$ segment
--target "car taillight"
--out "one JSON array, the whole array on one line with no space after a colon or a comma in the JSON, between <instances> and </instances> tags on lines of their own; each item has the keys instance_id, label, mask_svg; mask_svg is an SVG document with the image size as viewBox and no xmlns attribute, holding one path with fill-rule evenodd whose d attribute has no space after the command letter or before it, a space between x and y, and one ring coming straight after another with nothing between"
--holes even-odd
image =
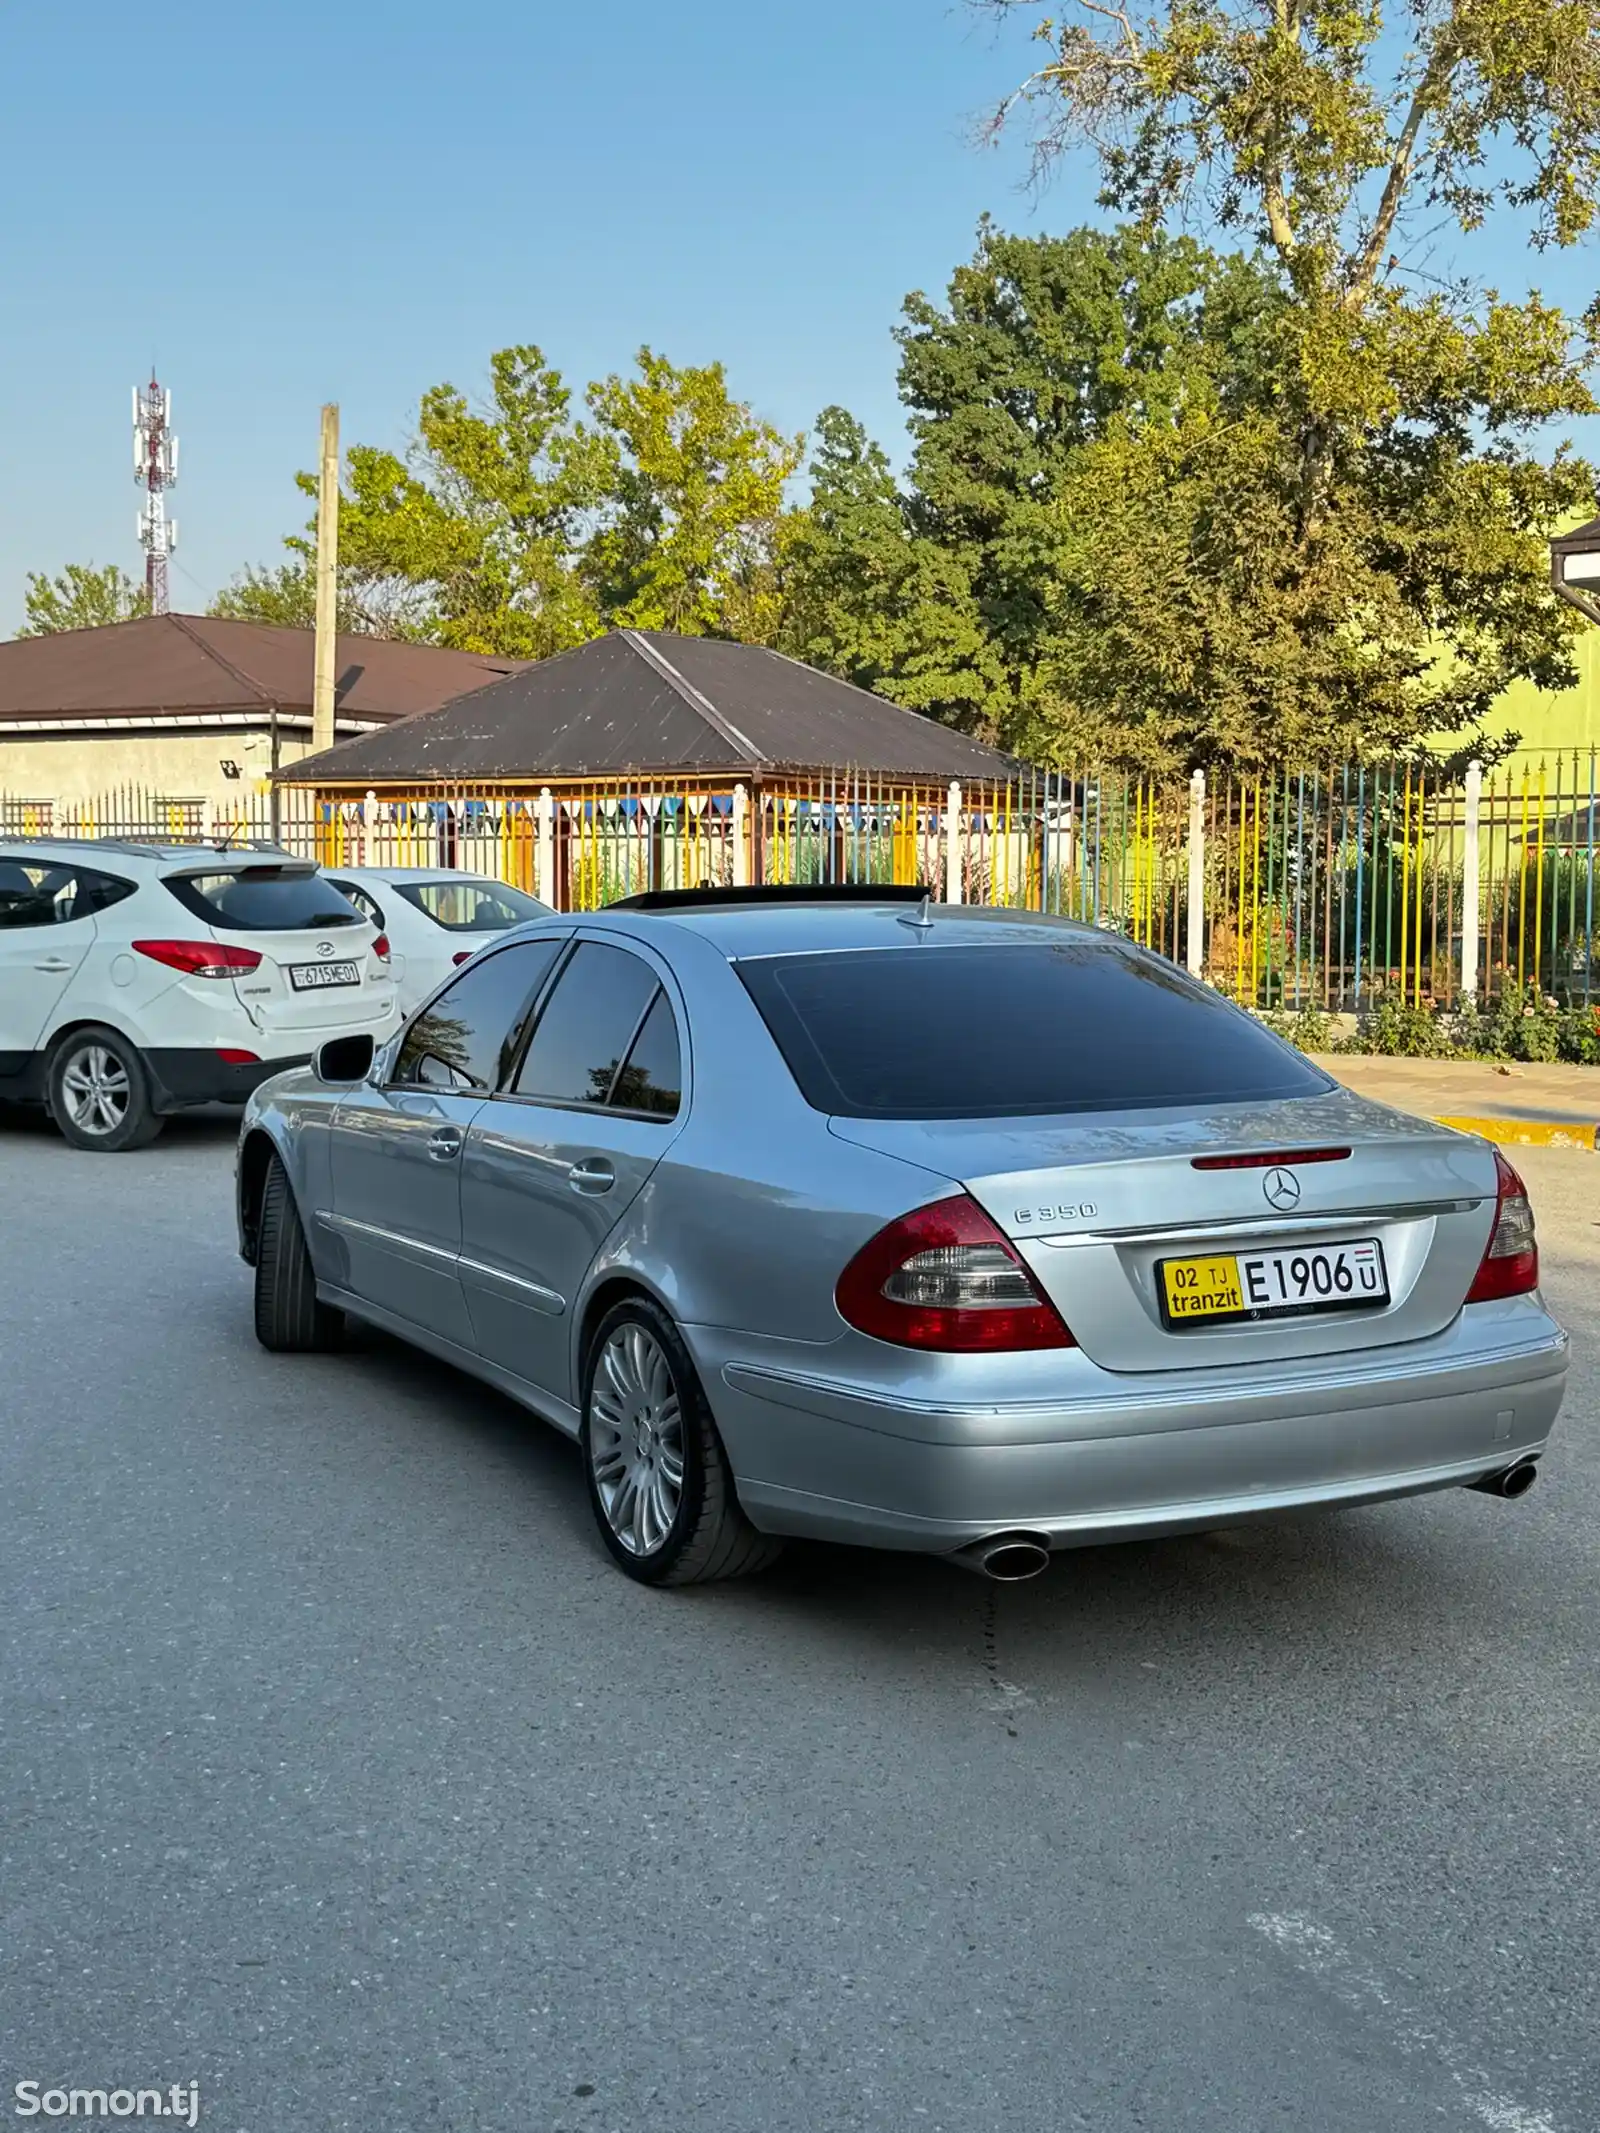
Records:
<instances>
[{"instance_id":1,"label":"car taillight","mask_svg":"<svg viewBox=\"0 0 1600 2133\"><path fill-rule=\"evenodd\" d=\"M386 934L380 933L372 943L372 952L379 960L387 962L390 958L391 952L389 940Z\"/></svg>"},{"instance_id":2,"label":"car taillight","mask_svg":"<svg viewBox=\"0 0 1600 2133\"><path fill-rule=\"evenodd\" d=\"M1040 1293L1023 1261L990 1217L965 1194L920 1208L890 1224L863 1247L841 1275L836 1290L836 1306L849 1324L872 1337L903 1347L942 1352L998 1352L1072 1347L1077 1344L1061 1318Z\"/></svg>"},{"instance_id":3,"label":"car taillight","mask_svg":"<svg viewBox=\"0 0 1600 2133\"><path fill-rule=\"evenodd\" d=\"M251 1065L260 1063L259 1055L249 1050L227 1047L219 1047L216 1056L220 1063L228 1065Z\"/></svg>"},{"instance_id":4,"label":"car taillight","mask_svg":"<svg viewBox=\"0 0 1600 2133\"><path fill-rule=\"evenodd\" d=\"M1527 1294L1538 1287L1539 1263L1533 1212L1522 1179L1504 1156L1496 1149L1497 1201L1495 1220L1488 1245L1466 1301L1472 1304Z\"/></svg>"},{"instance_id":5,"label":"car taillight","mask_svg":"<svg viewBox=\"0 0 1600 2133\"><path fill-rule=\"evenodd\" d=\"M452 959L453 965L457 966L469 960L473 951L461 951L454 953Z\"/></svg>"},{"instance_id":6,"label":"car taillight","mask_svg":"<svg viewBox=\"0 0 1600 2133\"><path fill-rule=\"evenodd\" d=\"M135 940L132 945L136 952L187 975L213 979L226 979L257 969L263 959L258 952L211 941L167 940Z\"/></svg>"}]
</instances>

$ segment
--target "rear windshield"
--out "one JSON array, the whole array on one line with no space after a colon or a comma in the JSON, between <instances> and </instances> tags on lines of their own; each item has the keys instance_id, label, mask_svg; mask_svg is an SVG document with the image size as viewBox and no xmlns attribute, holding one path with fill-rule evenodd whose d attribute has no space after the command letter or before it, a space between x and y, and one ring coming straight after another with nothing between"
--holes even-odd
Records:
<instances>
[{"instance_id":1,"label":"rear windshield","mask_svg":"<svg viewBox=\"0 0 1600 2133\"><path fill-rule=\"evenodd\" d=\"M432 881L392 883L395 893L441 927L450 932L477 932L496 931L550 915L549 908L521 891L506 885L445 879Z\"/></svg>"},{"instance_id":2,"label":"rear windshield","mask_svg":"<svg viewBox=\"0 0 1600 2133\"><path fill-rule=\"evenodd\" d=\"M369 923L329 881L316 874L265 867L245 867L236 869L165 877L165 886L184 908L205 924L235 931L307 931Z\"/></svg>"},{"instance_id":3,"label":"rear windshield","mask_svg":"<svg viewBox=\"0 0 1600 2133\"><path fill-rule=\"evenodd\" d=\"M736 966L807 1101L821 1112L859 1118L933 1119L1039 1115L1313 1095L1333 1086L1318 1069L1253 1021L1170 966L1111 941L1067 940L1051 945L892 949L752 960Z\"/></svg>"}]
</instances>

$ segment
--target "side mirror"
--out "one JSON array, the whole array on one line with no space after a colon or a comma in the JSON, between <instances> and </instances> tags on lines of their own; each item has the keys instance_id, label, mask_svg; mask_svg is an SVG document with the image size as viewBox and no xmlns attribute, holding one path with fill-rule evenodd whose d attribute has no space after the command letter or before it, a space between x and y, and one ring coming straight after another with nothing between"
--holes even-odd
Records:
<instances>
[{"instance_id":1,"label":"side mirror","mask_svg":"<svg viewBox=\"0 0 1600 2133\"><path fill-rule=\"evenodd\" d=\"M375 1055L375 1044L371 1033L356 1033L327 1040L315 1052L312 1062L313 1072L320 1081L334 1085L360 1083L370 1073Z\"/></svg>"}]
</instances>

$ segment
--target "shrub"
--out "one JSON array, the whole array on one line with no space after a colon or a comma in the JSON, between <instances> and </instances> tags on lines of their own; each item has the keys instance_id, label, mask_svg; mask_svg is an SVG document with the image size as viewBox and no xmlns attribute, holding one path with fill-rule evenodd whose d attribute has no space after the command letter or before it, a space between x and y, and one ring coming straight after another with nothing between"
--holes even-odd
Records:
<instances>
[{"instance_id":1,"label":"shrub","mask_svg":"<svg viewBox=\"0 0 1600 2133\"><path fill-rule=\"evenodd\" d=\"M1395 1001L1383 1001L1360 1018L1356 1036L1343 1040L1337 1049L1345 1053L1363 1053L1384 1056L1420 1058L1452 1056L1459 1048L1449 1019L1435 1011Z\"/></svg>"}]
</instances>

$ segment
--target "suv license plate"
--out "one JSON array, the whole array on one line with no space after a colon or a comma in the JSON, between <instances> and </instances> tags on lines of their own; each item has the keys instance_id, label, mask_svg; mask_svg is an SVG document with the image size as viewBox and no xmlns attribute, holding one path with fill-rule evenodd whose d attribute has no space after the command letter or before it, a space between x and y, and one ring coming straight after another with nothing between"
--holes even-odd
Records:
<instances>
[{"instance_id":1,"label":"suv license plate","mask_svg":"<svg viewBox=\"0 0 1600 2133\"><path fill-rule=\"evenodd\" d=\"M1169 1326L1247 1320L1385 1305L1390 1299L1381 1245L1376 1239L1359 1239L1337 1245L1166 1260L1158 1265L1163 1315Z\"/></svg>"},{"instance_id":2,"label":"suv license plate","mask_svg":"<svg viewBox=\"0 0 1600 2133\"><path fill-rule=\"evenodd\" d=\"M333 986L352 986L360 983L357 963L350 961L336 961L310 965L294 965L286 966L292 988L296 990L310 990Z\"/></svg>"}]
</instances>

